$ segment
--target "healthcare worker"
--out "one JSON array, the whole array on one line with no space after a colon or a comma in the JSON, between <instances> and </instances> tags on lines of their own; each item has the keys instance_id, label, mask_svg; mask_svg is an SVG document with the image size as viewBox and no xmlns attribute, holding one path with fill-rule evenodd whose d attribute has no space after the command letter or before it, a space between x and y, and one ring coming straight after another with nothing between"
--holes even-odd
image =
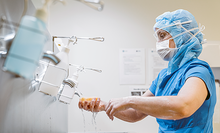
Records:
<instances>
[{"instance_id":1,"label":"healthcare worker","mask_svg":"<svg viewBox=\"0 0 220 133\"><path fill-rule=\"evenodd\" d=\"M188 11L180 9L172 12L166 12L156 18L156 22L154 26L155 36L157 40L156 45L156 49L161 58L167 61L169 61L168 68L164 69L159 73L157 78L153 81L148 91L141 96L132 96L114 99L107 102L100 100L93 99L92 101L79 101L79 107L89 111L93 111L97 112L101 111L105 111L109 118L113 120L116 117L122 120L130 122L135 122L141 120L149 115L155 117L159 125L159 133L167 132L172 133L213 133L213 125L212 125L214 109L216 102L216 95L215 80L210 66L204 61L198 59L198 57L202 51L203 35L201 31L205 28L201 26L199 27L193 15Z\"/></svg>"}]
</instances>

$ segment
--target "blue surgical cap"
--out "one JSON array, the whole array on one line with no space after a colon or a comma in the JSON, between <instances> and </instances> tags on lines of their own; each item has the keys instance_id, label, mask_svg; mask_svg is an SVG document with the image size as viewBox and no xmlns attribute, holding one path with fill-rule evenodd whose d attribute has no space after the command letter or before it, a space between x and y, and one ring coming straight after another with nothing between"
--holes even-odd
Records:
<instances>
[{"instance_id":1,"label":"blue surgical cap","mask_svg":"<svg viewBox=\"0 0 220 133\"><path fill-rule=\"evenodd\" d=\"M167 74L170 74L174 72L180 67L189 61L194 58L197 58L200 54L202 50L203 33L199 32L198 25L193 15L189 12L185 10L181 9L175 11L171 12L166 12L156 18L156 22L154 26L154 30L156 30L156 28L162 29L170 33L173 38L174 36L174 41L178 50L174 57L169 61ZM184 28L183 28L179 25L176 23L180 23ZM183 22L188 22L186 21L190 21L189 23L185 23ZM196 35L196 36L192 38L192 35ZM186 32L186 31L190 30L192 31ZM184 32L186 33L182 34L180 34ZM190 29L195 29L196 30L192 30Z\"/></svg>"}]
</instances>

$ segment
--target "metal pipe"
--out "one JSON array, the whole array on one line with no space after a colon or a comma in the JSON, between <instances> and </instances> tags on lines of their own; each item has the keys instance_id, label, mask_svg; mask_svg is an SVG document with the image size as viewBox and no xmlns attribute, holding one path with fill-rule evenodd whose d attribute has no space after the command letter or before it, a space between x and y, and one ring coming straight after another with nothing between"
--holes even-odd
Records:
<instances>
[{"instance_id":1,"label":"metal pipe","mask_svg":"<svg viewBox=\"0 0 220 133\"><path fill-rule=\"evenodd\" d=\"M43 55L43 59L46 59L52 62L53 62L53 64L57 65L61 60L54 54L52 54L54 53L50 51L46 51Z\"/></svg>"}]
</instances>

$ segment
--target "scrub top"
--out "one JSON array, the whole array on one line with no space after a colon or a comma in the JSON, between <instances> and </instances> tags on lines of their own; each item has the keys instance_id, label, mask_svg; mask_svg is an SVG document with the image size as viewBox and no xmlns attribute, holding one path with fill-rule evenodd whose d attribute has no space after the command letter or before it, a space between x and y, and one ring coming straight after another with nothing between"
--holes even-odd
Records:
<instances>
[{"instance_id":1,"label":"scrub top","mask_svg":"<svg viewBox=\"0 0 220 133\"><path fill-rule=\"evenodd\" d=\"M173 73L169 75L167 75L167 69L163 69L159 74L157 78L153 81L151 87L148 89L156 96L176 96L184 84L186 80L190 77L197 77L203 80L209 92L209 94L205 101L199 109L193 114L189 117L177 120L166 120L157 118L157 121L159 125L159 129L158 132L161 133L167 132L170 133L212 133L213 131L213 127L212 123L213 119L214 109L216 102L216 92L215 81L214 76L210 67L207 62L195 58L190 61L181 67Z\"/></svg>"}]
</instances>

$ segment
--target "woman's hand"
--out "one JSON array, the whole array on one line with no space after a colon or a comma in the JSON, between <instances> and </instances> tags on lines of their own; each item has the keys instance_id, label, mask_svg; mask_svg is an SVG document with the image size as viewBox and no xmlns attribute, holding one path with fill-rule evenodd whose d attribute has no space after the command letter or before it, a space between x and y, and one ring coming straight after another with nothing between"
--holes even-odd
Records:
<instances>
[{"instance_id":1,"label":"woman's hand","mask_svg":"<svg viewBox=\"0 0 220 133\"><path fill-rule=\"evenodd\" d=\"M104 111L106 106L106 102L100 100L100 98L81 98L78 104L78 106L81 110L82 109L93 112L97 112Z\"/></svg>"},{"instance_id":2,"label":"woman's hand","mask_svg":"<svg viewBox=\"0 0 220 133\"><path fill-rule=\"evenodd\" d=\"M129 108L130 108L130 99L131 101L130 97L125 97L123 98L113 99L109 101L109 102L106 107L106 110L105 108L106 113L111 120L112 120L115 118L113 117L117 112L125 110Z\"/></svg>"}]
</instances>

